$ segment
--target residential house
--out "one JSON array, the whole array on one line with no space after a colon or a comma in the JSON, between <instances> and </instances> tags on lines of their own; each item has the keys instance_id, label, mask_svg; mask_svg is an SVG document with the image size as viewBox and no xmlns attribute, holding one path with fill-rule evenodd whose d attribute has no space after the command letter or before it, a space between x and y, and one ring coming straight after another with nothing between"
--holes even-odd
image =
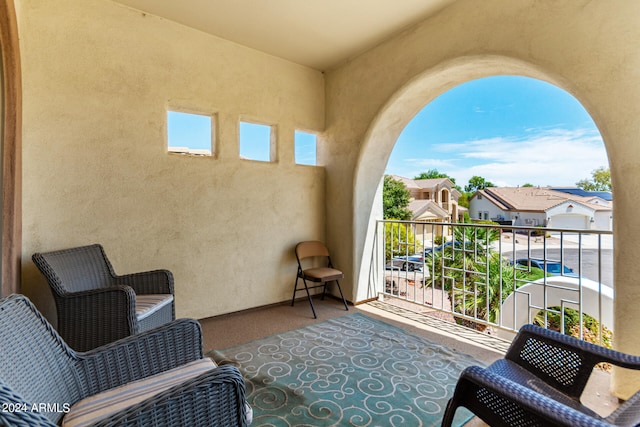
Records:
<instances>
[{"instance_id":1,"label":"residential house","mask_svg":"<svg viewBox=\"0 0 640 427\"><path fill-rule=\"evenodd\" d=\"M411 220L421 223L449 223L463 220L463 213L467 209L458 206L458 199L461 194L454 186L453 182L447 178L421 179L411 179L395 175L390 175L394 180L402 182L409 192L411 197L408 208L412 213ZM448 230L446 226L430 227L416 226L416 237L424 236L430 240L432 231L436 234L441 236L447 234Z\"/></svg>"},{"instance_id":2,"label":"residential house","mask_svg":"<svg viewBox=\"0 0 640 427\"><path fill-rule=\"evenodd\" d=\"M470 217L476 219L491 220L509 225L567 229L612 230L613 222L613 208L612 203L597 196L585 195L578 195L573 192L559 191L544 187L488 187L475 193L470 199Z\"/></svg>"},{"instance_id":3,"label":"residential house","mask_svg":"<svg viewBox=\"0 0 640 427\"><path fill-rule=\"evenodd\" d=\"M543 80L572 93L595 119L606 145L616 195L615 248L615 295L616 348L640 355L640 321L637 282L640 275L640 229L637 225L637 190L640 186L640 50L634 40L640 40L640 2L633 0L611 2L536 0L470 0L370 1L364 2L283 0L278 2L209 0L5 0L0 3L0 36L2 79L2 293L25 292L50 319L56 316L49 290L30 259L33 253L97 242L103 243L118 273L164 268L174 271L177 316L202 318L289 300L297 264L292 250L298 240L325 240L346 278L341 282L347 298L355 304L377 296L368 284L377 219L381 219L381 180L391 151L405 126L426 105L447 90L471 80L498 75L517 75ZM171 153L167 148L167 110L191 112L211 116L213 143L210 157ZM238 145L240 121L270 125L269 161L241 160ZM294 154L296 129L317 135L317 166L296 165ZM613 374L616 395L627 396L636 389L640 376Z\"/></svg>"},{"instance_id":4,"label":"residential house","mask_svg":"<svg viewBox=\"0 0 640 427\"><path fill-rule=\"evenodd\" d=\"M602 203L602 201L607 201L608 205L612 206L613 196L611 191L588 191L581 188L575 187L550 187L551 190L563 192L585 197L589 197L593 198L594 203Z\"/></svg>"}]
</instances>

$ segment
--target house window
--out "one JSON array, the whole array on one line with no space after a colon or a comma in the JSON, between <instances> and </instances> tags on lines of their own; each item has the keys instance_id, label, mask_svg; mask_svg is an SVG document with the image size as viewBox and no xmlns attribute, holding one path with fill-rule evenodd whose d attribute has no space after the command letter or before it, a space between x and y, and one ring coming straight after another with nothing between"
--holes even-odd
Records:
<instances>
[{"instance_id":1,"label":"house window","mask_svg":"<svg viewBox=\"0 0 640 427\"><path fill-rule=\"evenodd\" d=\"M275 148L273 130L272 126L254 123L244 122L240 122L240 157L244 159L267 162L271 162L275 161Z\"/></svg>"},{"instance_id":2,"label":"house window","mask_svg":"<svg viewBox=\"0 0 640 427\"><path fill-rule=\"evenodd\" d=\"M168 152L191 155L208 156L212 156L214 151L213 134L213 124L215 116L189 113L168 110L167 113L167 141Z\"/></svg>"},{"instance_id":3,"label":"house window","mask_svg":"<svg viewBox=\"0 0 640 427\"><path fill-rule=\"evenodd\" d=\"M295 162L296 164L317 166L317 153L316 142L317 138L315 134L299 131L295 131L294 143L295 149Z\"/></svg>"}]
</instances>

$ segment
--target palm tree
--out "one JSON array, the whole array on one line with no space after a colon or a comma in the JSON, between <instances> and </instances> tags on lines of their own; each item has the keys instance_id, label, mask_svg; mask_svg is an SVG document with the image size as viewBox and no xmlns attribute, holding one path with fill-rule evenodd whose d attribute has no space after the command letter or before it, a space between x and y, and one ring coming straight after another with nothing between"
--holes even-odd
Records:
<instances>
[{"instance_id":1,"label":"palm tree","mask_svg":"<svg viewBox=\"0 0 640 427\"><path fill-rule=\"evenodd\" d=\"M500 238L500 230L496 227L472 227L461 225L454 228L452 242L440 251L436 251L426 261L431 274L426 280L426 285L441 288L447 291L454 312L487 322L498 323L502 303L520 284L539 278L541 274L534 272L530 273L517 269L492 250L491 244Z\"/></svg>"}]
</instances>

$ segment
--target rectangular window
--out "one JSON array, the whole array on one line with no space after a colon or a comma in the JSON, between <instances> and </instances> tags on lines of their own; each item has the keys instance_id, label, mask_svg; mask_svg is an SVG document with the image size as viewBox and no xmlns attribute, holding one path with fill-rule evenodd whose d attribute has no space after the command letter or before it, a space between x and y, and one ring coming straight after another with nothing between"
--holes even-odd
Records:
<instances>
[{"instance_id":1,"label":"rectangular window","mask_svg":"<svg viewBox=\"0 0 640 427\"><path fill-rule=\"evenodd\" d=\"M245 122L240 122L240 157L244 159L267 162L275 161L275 146L272 126Z\"/></svg>"},{"instance_id":2,"label":"rectangular window","mask_svg":"<svg viewBox=\"0 0 640 427\"><path fill-rule=\"evenodd\" d=\"M295 162L296 164L317 166L317 153L316 142L317 138L315 134L308 133L300 131L295 131L294 146L295 144Z\"/></svg>"},{"instance_id":3,"label":"rectangular window","mask_svg":"<svg viewBox=\"0 0 640 427\"><path fill-rule=\"evenodd\" d=\"M167 111L167 125L168 151L171 153L177 153L194 155L209 156L213 156L213 120L212 116L172 111Z\"/></svg>"}]
</instances>

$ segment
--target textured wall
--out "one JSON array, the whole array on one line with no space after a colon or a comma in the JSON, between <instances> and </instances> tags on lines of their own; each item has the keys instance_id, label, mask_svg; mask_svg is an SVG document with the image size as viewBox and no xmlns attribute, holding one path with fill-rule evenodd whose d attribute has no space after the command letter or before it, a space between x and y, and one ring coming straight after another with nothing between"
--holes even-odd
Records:
<instances>
[{"instance_id":1,"label":"textured wall","mask_svg":"<svg viewBox=\"0 0 640 427\"><path fill-rule=\"evenodd\" d=\"M611 2L536 0L485 0L480 8L476 0L460 0L435 16L326 74L326 87L321 74L163 20L132 11L105 0L17 0L24 84L24 260L34 252L102 241L119 272L165 267L175 271L178 315L202 317L285 300L290 292L295 268L291 250L296 240L325 237L345 275L346 298L359 301L370 296L366 278L372 219L379 217L380 181L397 136L413 115L440 93L469 80L495 74L516 74L544 79L567 90L581 101L601 130L608 151L615 194L616 347L640 355L639 281L640 233L636 202L640 187L640 56L638 52L640 3L633 0ZM165 111L167 104L219 113L219 159L184 158L165 154ZM278 164L261 164L237 159L237 122L241 117L278 124ZM321 130L319 158L325 169L293 166L293 129ZM42 308L51 303L32 264L24 262L24 289ZM616 394L624 397L637 386L638 377L615 374Z\"/></svg>"},{"instance_id":2,"label":"textured wall","mask_svg":"<svg viewBox=\"0 0 640 427\"><path fill-rule=\"evenodd\" d=\"M165 267L175 274L177 315L201 318L290 299L296 267L293 246L299 240L324 237L324 169L294 165L293 130L322 131L324 126L324 81L320 73L104 0L28 0L17 2L24 80L24 185L23 290L51 317L52 305L47 289L30 259L32 253L98 242L103 244L118 274ZM218 114L218 159L167 155L165 118L167 106ZM278 162L269 164L238 159L238 120L250 119L277 125Z\"/></svg>"},{"instance_id":3,"label":"textured wall","mask_svg":"<svg viewBox=\"0 0 640 427\"><path fill-rule=\"evenodd\" d=\"M460 0L438 14L327 74L327 157L335 160L327 166L328 243L343 241L336 259L354 281L345 283L348 294L359 300L372 296L367 281L369 271L368 260L374 221L382 215L375 201L380 199L379 183L397 136L414 115L431 100L452 87L473 79L500 74L522 75L546 80L563 88L574 95L590 113L604 138L610 161L615 198L616 347L627 352L640 355L640 315L638 311L640 266L636 261L640 256L640 224L637 219L637 198L640 187L640 120L640 52L636 40L640 40L640 3L630 0L611 3L588 1L523 0L519 1L487 0L480 7L476 0ZM636 389L640 380L637 376L615 373L616 394L626 396ZM344 235L354 236L350 242L344 242Z\"/></svg>"}]
</instances>

